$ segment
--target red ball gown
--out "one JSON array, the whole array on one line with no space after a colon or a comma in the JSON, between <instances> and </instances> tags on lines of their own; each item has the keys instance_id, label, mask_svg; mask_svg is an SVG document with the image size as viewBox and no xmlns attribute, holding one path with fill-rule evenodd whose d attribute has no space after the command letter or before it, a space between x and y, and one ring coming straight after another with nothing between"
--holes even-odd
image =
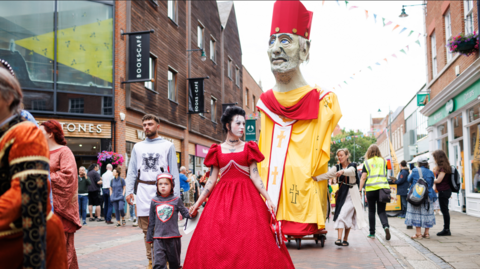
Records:
<instances>
[{"instance_id":1,"label":"red ball gown","mask_svg":"<svg viewBox=\"0 0 480 269\"><path fill-rule=\"evenodd\" d=\"M215 166L220 168L221 180L217 183L210 196L189 245L183 269L246 268L250 269L261 268L295 268L284 243L279 249L269 224L271 216L265 203L249 176L249 165L253 162L261 162L265 158L259 150L257 144L253 142L246 142L243 152L227 153L222 153L220 145L212 145L203 163L208 167Z\"/></svg>"}]
</instances>

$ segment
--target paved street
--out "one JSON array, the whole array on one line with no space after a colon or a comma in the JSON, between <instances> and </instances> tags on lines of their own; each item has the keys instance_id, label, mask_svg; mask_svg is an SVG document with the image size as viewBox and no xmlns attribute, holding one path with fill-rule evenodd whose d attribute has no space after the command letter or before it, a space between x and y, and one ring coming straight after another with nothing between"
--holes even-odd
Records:
<instances>
[{"instance_id":1,"label":"paved street","mask_svg":"<svg viewBox=\"0 0 480 269\"><path fill-rule=\"evenodd\" d=\"M412 241L409 237L414 230L407 230L401 219L389 217L392 233L391 241L384 240L384 236L377 218L377 239L373 240L366 237L368 233L367 229L360 231L352 231L349 241L350 247L338 247L333 244L336 237L333 230L333 222L327 223L327 229L331 231L323 249L312 240L303 240L301 250L297 250L294 242L288 243L287 246L296 268L302 269L317 268L436 268L480 268L480 262L480 233L476 227L480 219L455 212L451 212L453 237L437 237L436 233L443 227L443 220L442 216L436 216L437 225L431 230L431 240ZM127 226L119 228L103 223L90 222L76 233L75 243L78 257L81 268L145 268L147 264L141 230L132 226L132 222L127 222ZM184 259L191 235L182 234L182 260Z\"/></svg>"}]
</instances>

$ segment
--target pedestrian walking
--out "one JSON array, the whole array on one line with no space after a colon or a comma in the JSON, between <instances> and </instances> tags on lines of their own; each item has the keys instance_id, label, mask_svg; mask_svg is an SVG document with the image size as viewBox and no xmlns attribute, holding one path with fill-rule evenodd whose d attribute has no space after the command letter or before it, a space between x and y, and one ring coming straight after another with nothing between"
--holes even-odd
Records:
<instances>
[{"instance_id":1,"label":"pedestrian walking","mask_svg":"<svg viewBox=\"0 0 480 269\"><path fill-rule=\"evenodd\" d=\"M142 119L143 128L146 138L143 142L136 143L132 150L131 155L126 182L127 186L126 191L127 196L126 199L128 204L133 204L132 200L134 189L136 190L136 196L135 198L137 210L137 219L140 227L144 234L144 240L146 238L149 222L149 218L151 201L156 195L157 188L156 185L156 179L161 170L166 171L170 171L175 182L174 187L174 196L180 196L180 186L176 153L174 144L158 136L158 131L160 124L160 120L155 115L147 114ZM145 241L146 255L149 261L148 269L152 267L152 257L150 244ZM139 169L141 171L139 180L137 178ZM138 187L134 188L135 184Z\"/></svg>"},{"instance_id":2,"label":"pedestrian walking","mask_svg":"<svg viewBox=\"0 0 480 269\"><path fill-rule=\"evenodd\" d=\"M194 179L194 204L198 199L199 197L201 192L199 180L203 177L203 175L199 175L195 178Z\"/></svg>"},{"instance_id":3,"label":"pedestrian walking","mask_svg":"<svg viewBox=\"0 0 480 269\"><path fill-rule=\"evenodd\" d=\"M428 158L424 156L420 156L418 159L418 167L414 168L408 178L410 184L410 188L414 188L417 182L421 177L425 180L428 186L428 197L427 202L423 203L418 206L415 206L408 202L405 223L408 226L414 226L416 229L416 234L410 238L419 240L424 238L430 239L429 230L436 224L435 217L433 210L433 203L437 198L433 189L434 181L434 177L433 172L429 169ZM421 228L425 228L424 234L421 233ZM426 191L424 195L427 195Z\"/></svg>"},{"instance_id":4,"label":"pedestrian walking","mask_svg":"<svg viewBox=\"0 0 480 269\"><path fill-rule=\"evenodd\" d=\"M19 106L22 102L23 94L19 83L9 64L0 58L0 151L2 156L0 160L1 173L0 196L0 268L67 268L67 260L66 247L62 222L57 212L52 213L49 194L50 188L48 180L49 168L49 148L44 136L40 130L32 123L19 115ZM78 219L78 212L75 213ZM3 67L8 67L8 71Z\"/></svg>"},{"instance_id":5,"label":"pedestrian walking","mask_svg":"<svg viewBox=\"0 0 480 269\"><path fill-rule=\"evenodd\" d=\"M334 176L340 187L336 194L336 208L333 219L335 222L334 227L338 233L338 238L334 245L343 246L349 246L348 237L351 229L353 228L354 230L361 229L366 226L362 209L360 193L358 188L359 182L359 178L357 174L356 163L349 162L350 154L348 148L338 149L336 154L339 164L335 165L326 173L313 178L315 181L328 180Z\"/></svg>"},{"instance_id":6,"label":"pedestrian walking","mask_svg":"<svg viewBox=\"0 0 480 269\"><path fill-rule=\"evenodd\" d=\"M157 188L156 197L151 200L147 238L147 243L153 244L153 269L167 269L167 262L170 269L176 269L181 268L180 264L181 246L181 237L178 227L178 217L179 212L185 218L191 218L190 214L179 197L175 197L173 191L174 187L174 183L172 175L168 173L163 173L157 176Z\"/></svg>"},{"instance_id":7,"label":"pedestrian walking","mask_svg":"<svg viewBox=\"0 0 480 269\"><path fill-rule=\"evenodd\" d=\"M190 189L190 184L189 186L190 178L189 179L188 174L187 170L185 166L181 166L179 171L180 187L183 190L181 194L184 203L188 203L188 196L189 198L188 192Z\"/></svg>"},{"instance_id":8,"label":"pedestrian walking","mask_svg":"<svg viewBox=\"0 0 480 269\"><path fill-rule=\"evenodd\" d=\"M400 172L397 177L395 184L397 184L397 195L400 195L401 201L401 213L399 217L403 219L405 218L407 209L407 200L406 200L410 184L408 180L408 177L410 173L405 160L400 161L400 168L401 168Z\"/></svg>"},{"instance_id":9,"label":"pedestrian walking","mask_svg":"<svg viewBox=\"0 0 480 269\"><path fill-rule=\"evenodd\" d=\"M115 211L115 215L117 222L116 227L124 226L126 225L124 208L125 206L125 195L126 187L125 180L121 177L119 172L117 169L113 169L112 172L113 178L110 183L110 190L109 188L111 202ZM121 216L122 222L119 221Z\"/></svg>"},{"instance_id":10,"label":"pedestrian walking","mask_svg":"<svg viewBox=\"0 0 480 269\"><path fill-rule=\"evenodd\" d=\"M380 192L384 189L389 189L389 186L387 178L387 164L381 155L379 148L373 144L368 149L365 156L366 161L363 164L362 175L360 185L360 190L365 186L366 195L368 203L369 217L369 227L370 233L367 237L374 239L375 237L375 212L376 210L385 232L385 236L386 240L390 240L391 237L388 220L385 209L386 209L386 203L380 201Z\"/></svg>"},{"instance_id":11,"label":"pedestrian walking","mask_svg":"<svg viewBox=\"0 0 480 269\"><path fill-rule=\"evenodd\" d=\"M111 187L110 185L113 178L113 174L112 171L113 167L111 164L107 164L106 168L107 170L101 177L103 183L102 184L102 188L104 207L104 214L105 222L108 224L113 224L112 220L111 222L113 208L112 201L110 197L111 196L111 192L110 191Z\"/></svg>"},{"instance_id":12,"label":"pedestrian walking","mask_svg":"<svg viewBox=\"0 0 480 269\"><path fill-rule=\"evenodd\" d=\"M72 152L67 146L63 131L62 126L58 121L53 120L49 120L42 123L40 127L47 141L50 152L50 172L54 202L55 212L62 221L64 229L68 264L70 269L74 269L78 268L78 262L75 249L74 240L74 233L81 228L81 224L78 212L79 205L78 204L78 183L77 168L75 158Z\"/></svg>"},{"instance_id":13,"label":"pedestrian walking","mask_svg":"<svg viewBox=\"0 0 480 269\"><path fill-rule=\"evenodd\" d=\"M452 192L449 181L451 177L452 170L448 158L443 150L437 150L432 153L432 155L438 167L438 174L435 180L436 187L438 191L438 197L441 211L443 215L444 223L444 227L442 231L436 234L438 236L451 236L450 225L450 216L448 206L449 202Z\"/></svg>"},{"instance_id":14,"label":"pedestrian walking","mask_svg":"<svg viewBox=\"0 0 480 269\"><path fill-rule=\"evenodd\" d=\"M83 223L83 225L86 225L86 215L88 200L88 186L91 185L91 181L88 177L86 173L86 170L84 166L79 167L78 186L78 197L79 211L79 215Z\"/></svg>"},{"instance_id":15,"label":"pedestrian walking","mask_svg":"<svg viewBox=\"0 0 480 269\"><path fill-rule=\"evenodd\" d=\"M93 163L89 166L87 176L90 180L92 184L88 185L88 198L90 218L89 221L96 221L100 222L105 220L101 218L101 206L103 199L100 192L100 189L102 185L102 181L98 172L100 166L96 163ZM95 216L93 216L93 208L95 205Z\"/></svg>"}]
</instances>

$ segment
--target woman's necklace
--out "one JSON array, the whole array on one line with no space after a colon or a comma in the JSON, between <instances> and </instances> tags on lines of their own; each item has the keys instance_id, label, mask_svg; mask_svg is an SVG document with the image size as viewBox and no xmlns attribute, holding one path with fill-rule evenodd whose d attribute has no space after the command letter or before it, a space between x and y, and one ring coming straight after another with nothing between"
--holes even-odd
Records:
<instances>
[{"instance_id":1,"label":"woman's necklace","mask_svg":"<svg viewBox=\"0 0 480 269\"><path fill-rule=\"evenodd\" d=\"M235 144L231 143L228 143L226 139L225 144L226 144L232 147L231 149L227 149L232 153L236 151L236 148L235 148L239 143L238 144L239 140L230 140L230 142L235 142Z\"/></svg>"}]
</instances>

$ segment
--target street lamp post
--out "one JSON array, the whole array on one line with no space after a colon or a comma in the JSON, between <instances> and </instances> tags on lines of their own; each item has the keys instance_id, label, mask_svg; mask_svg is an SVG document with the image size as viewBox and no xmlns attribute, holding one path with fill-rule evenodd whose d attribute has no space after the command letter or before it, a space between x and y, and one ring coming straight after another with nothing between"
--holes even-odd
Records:
<instances>
[{"instance_id":1,"label":"street lamp post","mask_svg":"<svg viewBox=\"0 0 480 269\"><path fill-rule=\"evenodd\" d=\"M416 6L424 6L427 4L425 3L423 4L407 5L402 5L402 10L400 15L399 16L400 18L404 18L409 16L408 15L405 11L405 7Z\"/></svg>"}]
</instances>

